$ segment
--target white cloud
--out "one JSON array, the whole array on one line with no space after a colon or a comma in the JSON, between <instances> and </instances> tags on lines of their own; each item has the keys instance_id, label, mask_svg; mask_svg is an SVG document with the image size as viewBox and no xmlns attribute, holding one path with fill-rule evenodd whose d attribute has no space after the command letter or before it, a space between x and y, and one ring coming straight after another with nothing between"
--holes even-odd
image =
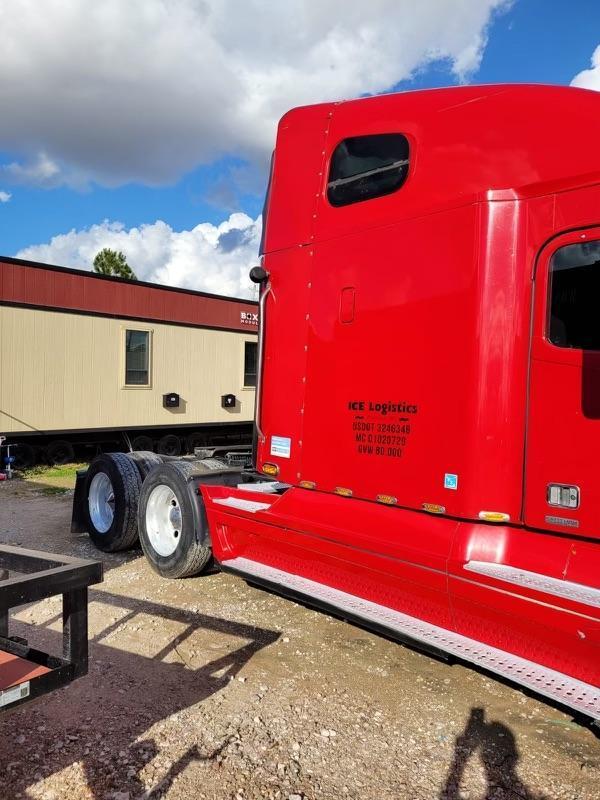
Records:
<instances>
[{"instance_id":1,"label":"white cloud","mask_svg":"<svg viewBox=\"0 0 600 800\"><path fill-rule=\"evenodd\" d=\"M106 221L83 230L70 232L53 237L49 243L27 247L16 254L21 258L90 270L95 254L104 247L123 251L139 279L154 282L233 296L254 297L253 285L248 278L249 269L256 263L261 227L261 218L254 220L242 213L235 213L219 225L203 223L190 230L175 231L163 221L127 229L121 223Z\"/></svg>"},{"instance_id":2,"label":"white cloud","mask_svg":"<svg viewBox=\"0 0 600 800\"><path fill-rule=\"evenodd\" d=\"M11 198L12 197L11 193L4 191L0 191L0 203L4 203L8 202Z\"/></svg>"},{"instance_id":3,"label":"white cloud","mask_svg":"<svg viewBox=\"0 0 600 800\"><path fill-rule=\"evenodd\" d=\"M2 55L0 150L12 153L17 159L0 173L7 179L50 187L62 184L80 186L92 180L111 187L132 180L155 186L171 182L190 169L231 152L262 166L273 141L277 117L294 105L387 90L433 59L445 59L454 77L463 78L478 67L492 11L509 6L511 0L369 0L288 0L279 3L272 0L89 0L0 0Z\"/></svg>"},{"instance_id":4,"label":"white cloud","mask_svg":"<svg viewBox=\"0 0 600 800\"><path fill-rule=\"evenodd\" d=\"M585 88L600 91L600 44L595 50L591 59L591 68L580 72L575 76L571 82L571 85L581 88Z\"/></svg>"},{"instance_id":5,"label":"white cloud","mask_svg":"<svg viewBox=\"0 0 600 800\"><path fill-rule=\"evenodd\" d=\"M41 152L28 162L24 163L13 162L6 164L0 166L0 173L6 178L16 183L32 184L46 188L51 188L63 182L60 169L58 165L48 157L45 153Z\"/></svg>"}]
</instances>

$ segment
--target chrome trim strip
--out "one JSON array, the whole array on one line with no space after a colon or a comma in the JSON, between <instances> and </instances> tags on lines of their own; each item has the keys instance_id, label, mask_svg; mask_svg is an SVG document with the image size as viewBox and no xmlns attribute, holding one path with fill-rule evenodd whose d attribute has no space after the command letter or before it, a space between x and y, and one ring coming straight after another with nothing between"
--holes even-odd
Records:
<instances>
[{"instance_id":1,"label":"chrome trim strip","mask_svg":"<svg viewBox=\"0 0 600 800\"><path fill-rule=\"evenodd\" d=\"M255 424L259 442L264 444L265 436L261 428L262 394L263 363L264 357L264 347L266 327L265 311L266 307L266 299L271 290L271 285L269 282L262 292L259 301L259 318L258 341L257 384L255 394Z\"/></svg>"},{"instance_id":2,"label":"chrome trim strip","mask_svg":"<svg viewBox=\"0 0 600 800\"><path fill-rule=\"evenodd\" d=\"M551 577L541 574L505 565L479 561L470 561L463 566L465 570L534 590L571 600L586 605L600 608L600 590L581 584Z\"/></svg>"}]
</instances>

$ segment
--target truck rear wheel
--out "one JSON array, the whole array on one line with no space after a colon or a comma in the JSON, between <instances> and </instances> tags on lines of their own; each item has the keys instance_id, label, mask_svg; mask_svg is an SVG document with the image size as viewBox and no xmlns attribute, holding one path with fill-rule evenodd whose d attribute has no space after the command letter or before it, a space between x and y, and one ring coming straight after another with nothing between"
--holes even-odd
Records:
<instances>
[{"instance_id":1,"label":"truck rear wheel","mask_svg":"<svg viewBox=\"0 0 600 800\"><path fill-rule=\"evenodd\" d=\"M151 437L146 435L140 435L133 439L132 446L133 451L141 452L142 451L153 451L154 443Z\"/></svg>"},{"instance_id":2,"label":"truck rear wheel","mask_svg":"<svg viewBox=\"0 0 600 800\"><path fill-rule=\"evenodd\" d=\"M157 453L170 456L179 456L181 453L181 442L178 436L171 434L167 434L160 439L157 446Z\"/></svg>"},{"instance_id":3,"label":"truck rear wheel","mask_svg":"<svg viewBox=\"0 0 600 800\"><path fill-rule=\"evenodd\" d=\"M88 532L92 541L97 548L105 552L114 552L130 548L137 542L137 512L142 481L137 466L126 454L120 453L100 454L93 460L87 470L85 488L84 518Z\"/></svg>"},{"instance_id":4,"label":"truck rear wheel","mask_svg":"<svg viewBox=\"0 0 600 800\"><path fill-rule=\"evenodd\" d=\"M176 579L197 575L207 566L212 556L212 549L205 543L206 520L201 498L194 498L188 483L196 472L204 474L202 470L197 470L192 463L174 461L159 465L152 469L143 483L138 512L138 527L141 546L152 568L163 577Z\"/></svg>"},{"instance_id":5,"label":"truck rear wheel","mask_svg":"<svg viewBox=\"0 0 600 800\"><path fill-rule=\"evenodd\" d=\"M36 459L36 454L34 448L28 444L21 444L13 450L15 459L13 465L14 468L18 470L24 470L34 466Z\"/></svg>"},{"instance_id":6,"label":"truck rear wheel","mask_svg":"<svg viewBox=\"0 0 600 800\"><path fill-rule=\"evenodd\" d=\"M48 462L51 466L59 466L74 462L75 456L73 445L69 442L65 440L53 440L48 446L46 450L46 455Z\"/></svg>"}]
</instances>

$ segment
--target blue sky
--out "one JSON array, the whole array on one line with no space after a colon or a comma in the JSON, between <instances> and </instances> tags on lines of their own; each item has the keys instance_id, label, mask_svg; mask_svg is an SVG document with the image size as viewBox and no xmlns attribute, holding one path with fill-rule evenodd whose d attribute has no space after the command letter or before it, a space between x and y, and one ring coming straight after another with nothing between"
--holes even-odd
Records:
<instances>
[{"instance_id":1,"label":"blue sky","mask_svg":"<svg viewBox=\"0 0 600 800\"><path fill-rule=\"evenodd\" d=\"M257 131L252 141L232 139L231 144L225 143L221 152L208 141L203 151L196 154L186 138L181 150L190 149L189 157L170 175L168 162L160 174L145 174L144 148L149 146L148 161L162 155L155 140L148 145L137 127L130 136L139 136L139 149L133 151L137 164L130 179L122 165L133 157L131 151L117 152L112 163L110 151L99 165L82 153L78 137L61 141L61 112L49 127L46 102L51 110L56 83L48 87L43 98L31 96L26 114L30 128L17 129L13 135L1 136L6 117L0 123L0 192L10 193L10 200L0 203L0 254L14 255L35 244L46 248L26 250L26 255L82 267L83 250L76 250L77 237L50 248L53 237L102 225L105 220L121 223L124 231L160 221L174 232L189 231L202 222L216 228L207 228L206 237L218 248L219 237L236 227L243 231L247 260L258 238L251 225L262 209L265 155L274 129ZM465 78L469 83L530 82L569 84L575 75L588 68L596 47L600 44L600 2L596 0L516 0L494 10L503 0L487 0L490 10L483 22L475 10L465 19L464 26L472 25L471 37L486 30L487 39L479 65L462 76L457 65L466 42L445 41L443 31L424 29L422 47L449 52L446 57L432 62L417 52L410 63L396 67L402 75L412 71L412 77L387 84L382 76L382 88L415 89L454 84ZM193 284L193 265L169 272L159 269L160 252L142 273L164 282ZM28 177L23 170L37 158L36 152L49 153L58 173L37 178ZM453 22L455 3L430 1L431 13L447 14L449 25ZM82 124L72 98L62 115L65 128L71 124L70 112L75 126ZM372 88L357 78L355 92L352 82L341 85L345 96L359 95ZM177 153L179 130L165 129L162 140ZM28 136L38 123L31 107L41 104L39 126L49 131ZM157 125L162 113L159 105L147 125ZM12 76L13 88L19 89L20 74L16 66ZM399 25L411 28L410 15L403 14ZM189 123L199 126L199 140L211 132L201 132L202 118ZM24 18L16 34L29 30L29 21ZM245 213L249 219L238 217L231 223L231 212ZM91 66L90 83L96 86L99 80ZM236 287L215 285L211 288L235 291ZM285 97L277 97L278 109L285 107ZM218 91L230 98L226 82ZM63 70L61 80L68 84L71 76ZM53 141L58 142L59 157L52 152ZM240 47L239 42L228 41L227 48ZM81 0L64 0L75 8ZM9 78L0 76L0 103L2 99L2 81ZM119 115L115 112L114 126L119 126ZM0 19L3 5L11 0L0 0ZM296 104L297 97L290 97L289 105ZM100 228L93 243L100 241ZM218 128L213 138L220 139ZM67 21L73 29L73 17ZM71 149L76 155L71 163Z\"/></svg>"}]
</instances>

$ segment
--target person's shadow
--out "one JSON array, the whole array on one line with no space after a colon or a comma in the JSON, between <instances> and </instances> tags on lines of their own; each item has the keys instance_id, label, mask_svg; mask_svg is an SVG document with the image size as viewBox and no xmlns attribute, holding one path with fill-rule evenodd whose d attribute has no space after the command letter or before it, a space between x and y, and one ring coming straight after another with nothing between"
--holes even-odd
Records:
<instances>
[{"instance_id":1,"label":"person's shadow","mask_svg":"<svg viewBox=\"0 0 600 800\"><path fill-rule=\"evenodd\" d=\"M513 732L505 725L497 721L486 722L484 709L480 708L473 708L463 732L456 738L454 757L444 785L439 795L439 800L460 800L460 786L467 763L472 756L479 752L485 771L487 784L484 800L493 800L498 797L498 786L522 800L551 800L547 796L532 792L522 781L516 773L516 767L520 757Z\"/></svg>"}]
</instances>

